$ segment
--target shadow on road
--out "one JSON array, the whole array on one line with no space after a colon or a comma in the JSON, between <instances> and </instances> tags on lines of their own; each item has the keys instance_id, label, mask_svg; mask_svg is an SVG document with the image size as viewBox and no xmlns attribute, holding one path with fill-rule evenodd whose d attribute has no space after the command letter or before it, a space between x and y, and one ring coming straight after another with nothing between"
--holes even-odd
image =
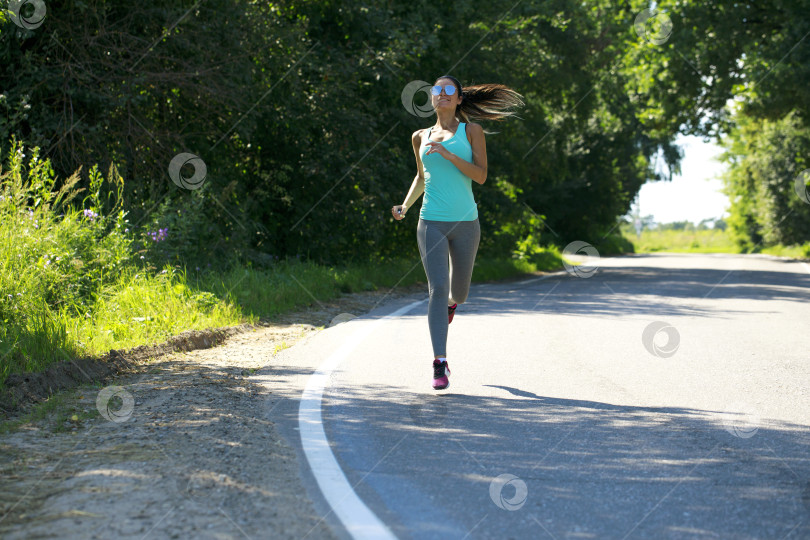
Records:
<instances>
[{"instance_id":1,"label":"shadow on road","mask_svg":"<svg viewBox=\"0 0 810 540\"><path fill-rule=\"evenodd\" d=\"M327 434L342 467L358 494L403 538L473 538L808 538L810 534L810 431L807 426L791 425L758 418L753 410L746 414L670 407L641 407L541 396L514 387L485 385L502 391L503 398L459 394L421 395L393 391L341 390L339 395L330 395L323 410Z\"/></svg>"},{"instance_id":2,"label":"shadow on road","mask_svg":"<svg viewBox=\"0 0 810 540\"><path fill-rule=\"evenodd\" d=\"M511 316L530 312L615 317L634 315L652 315L659 317L680 315L714 317L722 317L738 313L757 313L756 305L743 311L734 310L723 304L709 305L708 301L729 299L744 300L779 300L805 303L810 301L810 274L801 271L796 264L785 261L785 265L793 265L791 271L716 270L699 268L667 268L639 266L608 267L600 268L591 278L579 278L564 274L522 285L510 284L489 284L473 290L467 303L462 306L464 314L484 313L496 316ZM537 303L519 302L515 302L516 295L522 297L535 296ZM422 317L421 313L413 312L405 317Z\"/></svg>"}]
</instances>

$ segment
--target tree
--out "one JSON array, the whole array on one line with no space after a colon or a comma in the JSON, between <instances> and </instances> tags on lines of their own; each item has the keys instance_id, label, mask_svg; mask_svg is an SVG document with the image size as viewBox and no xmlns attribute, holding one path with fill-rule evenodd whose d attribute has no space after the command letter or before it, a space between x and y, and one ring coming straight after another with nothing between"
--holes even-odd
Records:
<instances>
[{"instance_id":1,"label":"tree","mask_svg":"<svg viewBox=\"0 0 810 540\"><path fill-rule=\"evenodd\" d=\"M775 244L793 245L810 241L810 205L797 194L795 189L796 179L802 171L810 167L810 130L796 112L776 121L752 118L743 112L734 116L738 126L724 140L726 151L723 157L730 165L727 173L724 177L725 191L731 201L729 225L738 244L748 251Z\"/></svg>"}]
</instances>

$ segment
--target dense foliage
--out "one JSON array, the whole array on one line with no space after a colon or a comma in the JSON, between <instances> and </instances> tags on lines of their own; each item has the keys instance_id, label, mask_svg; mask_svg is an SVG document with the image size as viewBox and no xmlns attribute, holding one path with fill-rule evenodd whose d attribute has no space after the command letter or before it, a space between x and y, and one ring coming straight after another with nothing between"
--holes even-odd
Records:
<instances>
[{"instance_id":1,"label":"dense foliage","mask_svg":"<svg viewBox=\"0 0 810 540\"><path fill-rule=\"evenodd\" d=\"M736 115L738 123L726 139L726 159L732 165L725 179L727 193L731 201L729 221L737 243L747 251L758 250L762 247L779 244L794 245L810 242L810 183L810 175L801 175L810 168L810 128L795 111L782 118L777 120L757 118L744 114Z\"/></svg>"},{"instance_id":2,"label":"dense foliage","mask_svg":"<svg viewBox=\"0 0 810 540\"><path fill-rule=\"evenodd\" d=\"M413 220L394 224L387 209L403 200L415 172L410 133L436 121L403 108L402 93L409 82L452 73L465 83L503 82L525 96L527 105L518 118L483 125L488 131L489 176L484 186L473 186L483 224L481 253L507 257L529 245L585 240L597 245L612 231L645 181L660 180L654 161L662 157L670 171L677 170L680 154L672 142L679 132L715 135L730 131L735 121L725 104L733 97L743 103L739 115L776 122L789 116L804 127L810 98L805 90L809 65L807 0L725 3L664 0L648 19L638 17L652 6L638 1L622 3L525 0L513 5L472 1L305 2L294 0L268 3L231 0L152 2L89 0L48 0L46 18L38 28L20 28L7 13L0 24L0 144L8 145L12 135L41 148L60 178L67 178L82 165L97 163L106 171L112 164L126 181L122 200L133 224L172 231L165 255L198 265L240 258L257 261L295 254L328 263L388 258L405 253L416 256ZM208 174L199 190L178 188L168 175L170 161L184 151L203 160ZM80 185L90 188L89 167L85 166ZM792 239L797 235L778 232L773 239ZM181 170L186 177L195 172L188 164Z\"/></svg>"}]
</instances>

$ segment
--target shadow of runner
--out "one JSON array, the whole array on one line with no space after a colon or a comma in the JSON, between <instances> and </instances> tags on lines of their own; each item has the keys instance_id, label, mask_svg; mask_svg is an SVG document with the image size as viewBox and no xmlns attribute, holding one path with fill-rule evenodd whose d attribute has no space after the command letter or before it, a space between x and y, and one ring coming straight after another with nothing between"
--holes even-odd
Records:
<instances>
[{"instance_id":1,"label":"shadow of runner","mask_svg":"<svg viewBox=\"0 0 810 540\"><path fill-rule=\"evenodd\" d=\"M750 417L717 411L670 407L641 407L539 396L513 387L494 386L511 395L507 398L449 394L425 401L424 413L414 418L413 402L423 397L405 392L343 389L325 401L324 420L331 445L347 477L362 498L402 538L481 538L784 538L806 538L810 532L810 517L806 503L810 468L810 431L806 426L763 420L752 426ZM502 497L509 501L519 495L520 482L525 483L526 495L514 511L503 510L489 493L494 480L505 473L518 479L502 488Z\"/></svg>"}]
</instances>

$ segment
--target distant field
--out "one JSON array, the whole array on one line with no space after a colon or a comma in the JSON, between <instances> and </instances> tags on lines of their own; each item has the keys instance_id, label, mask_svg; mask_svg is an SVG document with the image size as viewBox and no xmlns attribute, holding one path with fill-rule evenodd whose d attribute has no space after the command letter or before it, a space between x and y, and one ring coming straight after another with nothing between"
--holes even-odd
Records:
<instances>
[{"instance_id":1,"label":"distant field","mask_svg":"<svg viewBox=\"0 0 810 540\"><path fill-rule=\"evenodd\" d=\"M625 234L627 238L634 245L636 253L647 253L667 251L674 252L713 253L736 253L740 250L725 231L710 229L706 230L685 231L681 230L667 230L663 231L647 230L643 231L640 237L633 234L629 235Z\"/></svg>"},{"instance_id":2,"label":"distant field","mask_svg":"<svg viewBox=\"0 0 810 540\"><path fill-rule=\"evenodd\" d=\"M640 237L631 232L623 231L624 236L633 244L636 253L668 252L691 253L741 253L740 249L734 242L728 232L719 230L709 229L707 230L666 230L662 231L650 230L643 231ZM810 258L810 243L799 246L784 246L780 245L761 248L758 252L770 255L803 259Z\"/></svg>"}]
</instances>

